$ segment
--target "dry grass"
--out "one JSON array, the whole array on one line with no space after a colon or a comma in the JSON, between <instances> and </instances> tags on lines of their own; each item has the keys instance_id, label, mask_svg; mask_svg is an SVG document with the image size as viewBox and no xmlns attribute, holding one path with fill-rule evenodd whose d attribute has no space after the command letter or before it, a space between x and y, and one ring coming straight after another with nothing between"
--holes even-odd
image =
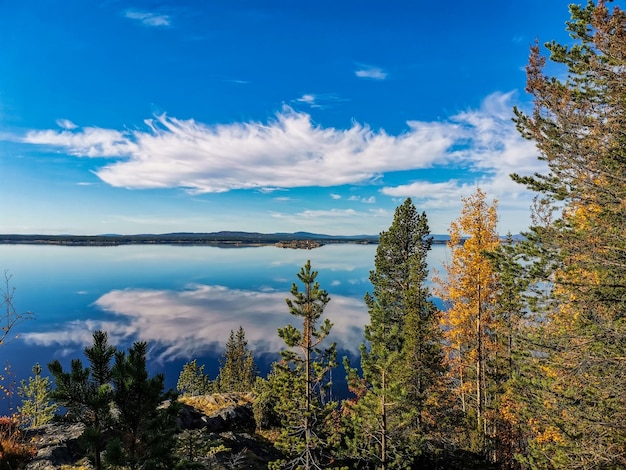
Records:
<instances>
[{"instance_id":1,"label":"dry grass","mask_svg":"<svg viewBox=\"0 0 626 470\"><path fill-rule=\"evenodd\" d=\"M253 403L254 399L254 395L250 392L242 393L233 392L229 393L218 393L206 395L192 396L182 396L177 399L184 404L192 407L205 414L209 415L229 406L244 406Z\"/></svg>"}]
</instances>

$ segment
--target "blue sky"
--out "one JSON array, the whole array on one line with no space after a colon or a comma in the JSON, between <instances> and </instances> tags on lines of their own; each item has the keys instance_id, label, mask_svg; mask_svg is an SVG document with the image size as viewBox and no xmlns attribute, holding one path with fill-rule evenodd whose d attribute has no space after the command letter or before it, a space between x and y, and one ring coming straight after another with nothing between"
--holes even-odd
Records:
<instances>
[{"instance_id":1,"label":"blue sky","mask_svg":"<svg viewBox=\"0 0 626 470\"><path fill-rule=\"evenodd\" d=\"M395 207L409 196L428 214L432 233L444 233L460 212L461 200L479 186L499 201L500 233L525 230L532 196L509 179L510 172L530 173L543 170L532 143L522 140L511 121L513 105L528 109L531 98L525 94L525 65L534 39L567 41L568 0L462 1L290 1L119 1L113 0L61 2L33 0L26 2L0 2L0 163L1 187L0 233L84 234L238 230L267 232L302 231L335 234L374 234L389 227Z\"/></svg>"}]
</instances>

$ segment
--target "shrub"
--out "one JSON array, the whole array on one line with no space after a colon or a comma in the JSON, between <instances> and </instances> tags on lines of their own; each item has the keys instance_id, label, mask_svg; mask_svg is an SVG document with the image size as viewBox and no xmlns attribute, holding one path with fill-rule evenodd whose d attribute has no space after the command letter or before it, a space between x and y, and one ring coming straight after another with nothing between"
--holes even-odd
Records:
<instances>
[{"instance_id":1,"label":"shrub","mask_svg":"<svg viewBox=\"0 0 626 470\"><path fill-rule=\"evenodd\" d=\"M19 427L19 417L15 416L4 416L0 417L0 469L5 470L23 468L26 462L34 457L36 453L36 449L34 447L24 443L24 437Z\"/></svg>"}]
</instances>

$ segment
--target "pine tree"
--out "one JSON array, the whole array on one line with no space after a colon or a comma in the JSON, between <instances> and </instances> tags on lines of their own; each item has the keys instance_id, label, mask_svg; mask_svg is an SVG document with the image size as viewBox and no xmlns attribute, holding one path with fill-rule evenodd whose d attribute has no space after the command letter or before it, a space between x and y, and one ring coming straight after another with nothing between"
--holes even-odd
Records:
<instances>
[{"instance_id":1,"label":"pine tree","mask_svg":"<svg viewBox=\"0 0 626 470\"><path fill-rule=\"evenodd\" d=\"M253 390L255 397L253 404L253 413L257 430L265 430L280 427L280 417L276 410L279 396L277 391L281 382L290 380L290 373L285 373L283 369L274 364L267 377L268 378L257 377Z\"/></svg>"},{"instance_id":2,"label":"pine tree","mask_svg":"<svg viewBox=\"0 0 626 470\"><path fill-rule=\"evenodd\" d=\"M66 417L84 423L86 427L82 437L93 452L95 465L98 470L103 469L102 453L106 449L106 462L131 468L164 469L174 468L174 451L177 431L176 416L178 410L173 395L163 393L164 376L160 375L149 379L146 367L146 342L137 342L126 354L109 345L107 332L97 331L93 333L93 345L84 350L91 366L84 368L80 359L71 360L71 372L64 372L59 360L52 361L48 366L55 379L56 387L51 396L69 411ZM161 405L169 398L169 406ZM115 364L111 367L111 361L115 356Z\"/></svg>"},{"instance_id":3,"label":"pine tree","mask_svg":"<svg viewBox=\"0 0 626 470\"><path fill-rule=\"evenodd\" d=\"M319 272L311 270L311 264L308 260L297 276L305 289L301 292L297 284L293 283L291 293L293 298L286 300L290 313L302 322L302 328L298 329L290 324L283 328L278 328L278 334L289 349L281 351L282 359L276 366L278 379L275 383L278 398L275 409L281 420L282 430L276 446L287 455L288 460L273 462L272 468L290 468L307 470L325 468L325 420L336 405L329 398L328 393L332 385L328 379L330 369L336 365L335 343L322 350L320 346L331 331L332 324L328 318L321 322L323 311L330 298L325 290L321 289L316 279Z\"/></svg>"},{"instance_id":4,"label":"pine tree","mask_svg":"<svg viewBox=\"0 0 626 470\"><path fill-rule=\"evenodd\" d=\"M223 443L221 439L215 437L215 435L209 432L208 428L201 428L199 429L185 429L177 436L177 443L176 454L179 460L176 466L176 470L204 470L208 468L213 468L211 461L219 452L225 452L229 450Z\"/></svg>"},{"instance_id":5,"label":"pine tree","mask_svg":"<svg viewBox=\"0 0 626 470\"><path fill-rule=\"evenodd\" d=\"M444 265L447 275L445 279L436 279L439 286L438 293L448 307L442 322L442 327L451 382L455 384L453 391L458 399L458 405L470 424L469 433L470 442L469 450L484 453L490 448L489 438L493 433L490 427L493 423L489 416L489 410L492 406L494 398L490 392L498 346L496 339L499 335L496 310L499 288L499 277L486 253L493 253L501 243L496 231L497 215L497 202L490 205L486 202L486 194L478 188L474 195L463 199L464 203L461 216L451 224L449 246L451 253L451 262Z\"/></svg>"},{"instance_id":6,"label":"pine tree","mask_svg":"<svg viewBox=\"0 0 626 470\"><path fill-rule=\"evenodd\" d=\"M373 463L377 468L386 469L410 466L414 458L424 451L423 441L428 438L430 423L430 401L443 373L437 310L429 299L430 293L425 284L428 274L426 256L432 244L426 214L418 214L411 200L407 199L395 212L394 220L388 231L381 233L375 259L375 269L369 274L374 289L373 294L367 294L365 299L370 315L370 322L365 328L365 343L361 348L361 363L366 390L353 407L353 452L359 458ZM350 369L351 382L356 383L356 371Z\"/></svg>"},{"instance_id":7,"label":"pine tree","mask_svg":"<svg viewBox=\"0 0 626 470\"><path fill-rule=\"evenodd\" d=\"M184 364L177 383L177 391L183 395L195 396L208 394L213 392L214 386L208 375L204 373L205 365L199 366L196 359Z\"/></svg>"},{"instance_id":8,"label":"pine tree","mask_svg":"<svg viewBox=\"0 0 626 470\"><path fill-rule=\"evenodd\" d=\"M106 445L105 434L111 422L110 404L112 399L111 378L111 361L116 351L114 347L109 345L107 332L97 331L93 333L93 346L85 348L85 354L91 366L84 368L80 359L71 360L71 372L64 372L62 366L58 360L51 362L48 367L54 378L56 387L52 394L52 398L67 409L69 416L83 423L86 427L82 437L94 453L95 465L98 470L102 469L101 455Z\"/></svg>"},{"instance_id":9,"label":"pine tree","mask_svg":"<svg viewBox=\"0 0 626 470\"><path fill-rule=\"evenodd\" d=\"M41 367L38 362L32 369L34 376L29 377L28 381L22 380L18 389L18 394L22 399L22 406L17 408L26 427L37 427L46 424L52 420L58 407L55 403L51 402L52 383L49 377L41 377Z\"/></svg>"},{"instance_id":10,"label":"pine tree","mask_svg":"<svg viewBox=\"0 0 626 470\"><path fill-rule=\"evenodd\" d=\"M522 135L535 141L540 159L548 165L547 173L524 177L514 174L514 179L538 193L538 216L547 214L553 217L538 217L529 234L528 257L532 262L535 286L548 286L547 295L532 304L542 307L539 319L528 332L536 351L527 360L528 370L521 393L520 419L524 419L529 435L528 448L523 459L530 468L626 468L626 410L624 362L626 355L626 220L624 206L626 193L626 12L607 1L570 6L571 19L566 26L574 42L571 46L550 42L545 45L552 61L565 71L559 78L545 75L546 61L538 44L532 47L527 72L527 90L534 97L534 108L529 115L516 109L516 123Z\"/></svg>"},{"instance_id":11,"label":"pine tree","mask_svg":"<svg viewBox=\"0 0 626 470\"><path fill-rule=\"evenodd\" d=\"M241 325L236 333L231 330L224 354L220 360L220 368L218 378L219 390L223 392L246 392L252 390L257 374L257 368L255 364L252 352L248 347L248 343L245 336L245 331Z\"/></svg>"},{"instance_id":12,"label":"pine tree","mask_svg":"<svg viewBox=\"0 0 626 470\"><path fill-rule=\"evenodd\" d=\"M116 352L114 365L111 372L113 388L112 400L115 410L115 433L117 438L111 441L107 447L106 460L112 464L125 466L134 469L153 469L157 468L168 469L173 468L175 464L174 450L177 444L175 436L177 432L176 421L177 407L173 395L164 393L164 377L162 373L149 378L146 366L147 343L139 341L134 343L126 355L123 351ZM166 406L161 406L168 398L170 403Z\"/></svg>"}]
</instances>

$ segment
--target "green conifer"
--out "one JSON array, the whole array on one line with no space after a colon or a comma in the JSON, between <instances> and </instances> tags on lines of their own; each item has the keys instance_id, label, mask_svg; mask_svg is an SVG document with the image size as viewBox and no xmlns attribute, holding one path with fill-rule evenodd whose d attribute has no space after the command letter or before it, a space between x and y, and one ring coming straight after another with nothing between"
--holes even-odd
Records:
<instances>
[{"instance_id":1,"label":"green conifer","mask_svg":"<svg viewBox=\"0 0 626 470\"><path fill-rule=\"evenodd\" d=\"M407 199L395 212L394 220L388 231L381 233L375 259L375 269L369 275L375 291L365 297L371 320L365 328L365 343L361 348L361 365L366 388L351 410L351 452L355 458L366 461L381 469L407 468L423 450L423 445L432 422L430 402L443 372L437 310L429 299L430 294L425 284L428 275L426 257L432 245L426 215L417 213L411 199ZM356 371L347 365L351 383L358 383Z\"/></svg>"},{"instance_id":2,"label":"green conifer","mask_svg":"<svg viewBox=\"0 0 626 470\"><path fill-rule=\"evenodd\" d=\"M245 331L241 325L236 333L231 329L229 338L226 344L225 352L220 360L220 367L218 378L219 390L222 392L246 392L252 390L257 374L257 368L255 364L252 352L248 347L248 343L245 336Z\"/></svg>"},{"instance_id":3,"label":"green conifer","mask_svg":"<svg viewBox=\"0 0 626 470\"><path fill-rule=\"evenodd\" d=\"M34 376L28 378L28 381L22 380L18 389L18 394L22 399L22 406L17 408L23 422L26 427L37 427L46 424L52 420L58 407L56 403L51 402L52 383L49 377L41 377L41 367L38 362L32 369Z\"/></svg>"},{"instance_id":4,"label":"green conifer","mask_svg":"<svg viewBox=\"0 0 626 470\"><path fill-rule=\"evenodd\" d=\"M275 385L277 400L275 409L281 420L282 430L275 446L287 455L287 460L272 463L272 468L300 468L305 470L323 468L327 462L325 421L337 404L329 400L329 390L332 385L328 379L331 368L336 365L336 352L334 343L324 350L320 346L330 332L332 325L329 319L322 320L323 311L330 298L325 290L321 289L316 280L318 273L311 270L311 264L308 260L297 276L305 289L301 292L295 282L292 286L291 293L294 298L286 299L291 315L302 321L302 328L298 329L290 324L277 330L288 348L281 352L282 360L274 366L278 369Z\"/></svg>"},{"instance_id":5,"label":"green conifer","mask_svg":"<svg viewBox=\"0 0 626 470\"><path fill-rule=\"evenodd\" d=\"M552 66L548 66L539 44L533 45L527 69L527 91L532 94L534 106L530 114L515 109L517 126L523 136L534 141L546 171L530 176L514 175L514 179L537 193L537 208L526 246L536 292L545 294L528 304L541 307L534 322L529 322L528 340L532 342L533 354L527 357L524 384L519 390L521 400L515 410L527 434L527 446L519 457L528 468L626 468L626 406L624 362L626 355L626 210L626 12L621 1L589 1L585 5L570 4L571 19L566 22L570 40L563 44L553 41L545 44Z\"/></svg>"},{"instance_id":6,"label":"green conifer","mask_svg":"<svg viewBox=\"0 0 626 470\"><path fill-rule=\"evenodd\" d=\"M174 399L175 395L164 393L164 374L158 374L152 378L148 376L146 365L147 343L136 341L126 354L120 351L115 353L115 363L112 369L113 401L115 412L115 433L117 438L109 443L106 457L107 461L116 465L126 466L132 469L157 468L167 469L174 467L176 461L174 451L176 444L175 436L177 432L176 415L178 408ZM167 406L162 406L169 399Z\"/></svg>"},{"instance_id":7,"label":"green conifer","mask_svg":"<svg viewBox=\"0 0 626 470\"><path fill-rule=\"evenodd\" d=\"M208 375L204 373L205 365L199 366L196 359L184 364L177 383L177 391L183 395L194 396L209 394L213 392L213 384Z\"/></svg>"},{"instance_id":8,"label":"green conifer","mask_svg":"<svg viewBox=\"0 0 626 470\"><path fill-rule=\"evenodd\" d=\"M86 427L82 439L93 452L96 470L102 469L101 455L106 445L105 434L111 423L110 403L112 399L111 376L111 361L116 351L114 347L109 345L107 332L97 331L93 333L93 346L85 348L85 354L91 366L84 368L80 359L71 360L71 372L64 372L62 366L58 360L51 362L48 367L54 378L56 387L52 394L52 398L67 409L69 417L82 422Z\"/></svg>"}]
</instances>

